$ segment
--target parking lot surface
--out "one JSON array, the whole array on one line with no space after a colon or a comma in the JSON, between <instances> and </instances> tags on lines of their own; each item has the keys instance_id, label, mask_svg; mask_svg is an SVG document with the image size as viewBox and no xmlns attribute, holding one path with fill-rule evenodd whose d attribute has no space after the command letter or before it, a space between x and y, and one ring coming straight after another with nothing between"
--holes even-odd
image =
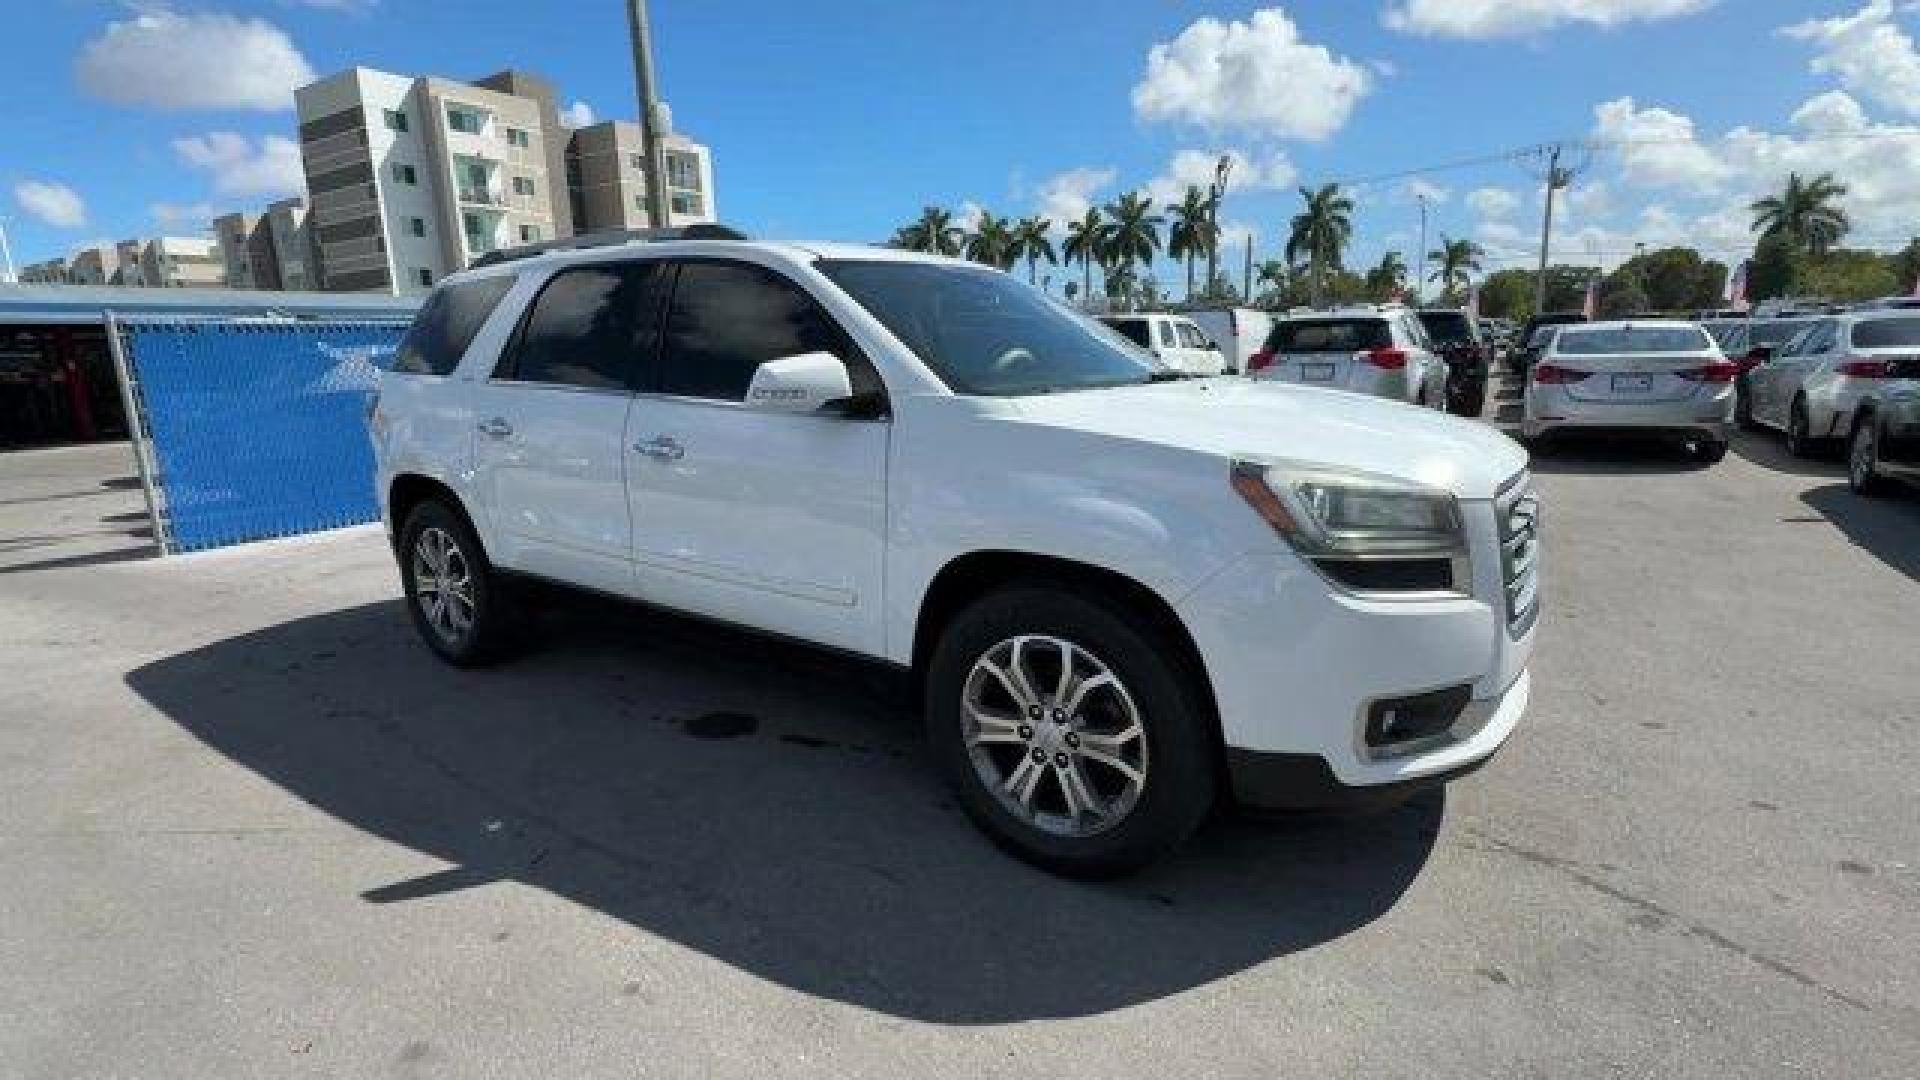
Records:
<instances>
[{"instance_id":1,"label":"parking lot surface","mask_svg":"<svg viewBox=\"0 0 1920 1080\"><path fill-rule=\"evenodd\" d=\"M1920 498L1865 503L1847 492L1838 465L1790 461L1769 437L1740 436L1726 462L1705 471L1662 451L1579 446L1541 461L1548 588L1530 715L1494 763L1448 790L1371 819L1212 824L1180 857L1138 878L1096 886L1054 879L997 854L962 818L921 757L912 709L889 681L858 665L658 615L584 608L551 621L536 651L497 671L457 672L432 661L407 624L382 534L368 529L166 560L137 559L139 536L66 536L139 524L50 519L47 499L90 509L101 491L127 493L125 451L74 458L68 482L46 483L47 453L0 456L0 537L59 536L78 546L27 556L9 539L0 580L0 1076L1303 1076L1914 1076L1920 1056Z\"/></svg>"}]
</instances>

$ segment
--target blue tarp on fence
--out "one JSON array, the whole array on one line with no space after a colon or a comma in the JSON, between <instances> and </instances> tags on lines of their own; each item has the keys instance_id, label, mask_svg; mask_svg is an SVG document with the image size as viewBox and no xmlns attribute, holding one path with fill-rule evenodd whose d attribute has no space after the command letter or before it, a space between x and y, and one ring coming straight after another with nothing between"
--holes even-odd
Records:
<instances>
[{"instance_id":1,"label":"blue tarp on fence","mask_svg":"<svg viewBox=\"0 0 1920 1080\"><path fill-rule=\"evenodd\" d=\"M151 445L167 537L175 550L194 550L368 522L377 517L372 450L367 431L367 414L380 369L390 365L405 324L146 321L119 324L139 408Z\"/></svg>"}]
</instances>

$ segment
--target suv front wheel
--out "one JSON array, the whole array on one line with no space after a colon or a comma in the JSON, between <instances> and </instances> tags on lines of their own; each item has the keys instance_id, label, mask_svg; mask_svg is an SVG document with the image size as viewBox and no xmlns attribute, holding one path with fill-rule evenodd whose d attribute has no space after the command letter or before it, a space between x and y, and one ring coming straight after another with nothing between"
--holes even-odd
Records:
<instances>
[{"instance_id":1,"label":"suv front wheel","mask_svg":"<svg viewBox=\"0 0 1920 1080\"><path fill-rule=\"evenodd\" d=\"M925 711L931 746L969 817L1000 845L1034 864L1071 876L1102 877L1125 873L1154 861L1188 838L1215 800L1213 742L1198 678L1173 659L1175 648L1107 604L1049 587L1027 587L991 594L962 611L937 643L927 674Z\"/></svg>"},{"instance_id":2,"label":"suv front wheel","mask_svg":"<svg viewBox=\"0 0 1920 1080\"><path fill-rule=\"evenodd\" d=\"M500 658L509 639L512 619L507 601L478 540L467 522L456 512L436 500L421 503L406 517L397 550L405 595L415 628L429 647L445 661L461 667L478 666Z\"/></svg>"}]
</instances>

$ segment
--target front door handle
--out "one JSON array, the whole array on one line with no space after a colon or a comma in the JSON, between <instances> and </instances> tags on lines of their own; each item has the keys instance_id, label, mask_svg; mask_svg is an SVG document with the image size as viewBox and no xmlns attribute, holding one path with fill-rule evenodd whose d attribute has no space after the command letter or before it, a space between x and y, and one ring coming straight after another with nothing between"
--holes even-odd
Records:
<instances>
[{"instance_id":1,"label":"front door handle","mask_svg":"<svg viewBox=\"0 0 1920 1080\"><path fill-rule=\"evenodd\" d=\"M669 436L660 436L653 439L635 444L634 451L658 460L667 461L679 460L684 457L685 451L678 441Z\"/></svg>"},{"instance_id":2,"label":"front door handle","mask_svg":"<svg viewBox=\"0 0 1920 1080\"><path fill-rule=\"evenodd\" d=\"M513 427L505 418L496 416L477 425L477 430L483 434L495 439L505 438L513 433Z\"/></svg>"}]
</instances>

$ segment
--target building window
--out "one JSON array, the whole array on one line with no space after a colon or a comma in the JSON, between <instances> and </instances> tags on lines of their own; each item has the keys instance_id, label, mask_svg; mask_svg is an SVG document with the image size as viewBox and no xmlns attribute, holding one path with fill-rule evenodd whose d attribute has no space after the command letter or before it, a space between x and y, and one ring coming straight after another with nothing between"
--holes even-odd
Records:
<instances>
[{"instance_id":1,"label":"building window","mask_svg":"<svg viewBox=\"0 0 1920 1080\"><path fill-rule=\"evenodd\" d=\"M509 145L522 148L530 147L530 141L528 132L522 129L507 127L506 132L506 139Z\"/></svg>"},{"instance_id":2,"label":"building window","mask_svg":"<svg viewBox=\"0 0 1920 1080\"><path fill-rule=\"evenodd\" d=\"M521 224L518 230L520 243L538 243L541 238L538 226L531 224Z\"/></svg>"},{"instance_id":3,"label":"building window","mask_svg":"<svg viewBox=\"0 0 1920 1080\"><path fill-rule=\"evenodd\" d=\"M703 205L702 200L698 192L673 190L670 194L672 213L697 216L703 214Z\"/></svg>"},{"instance_id":4,"label":"building window","mask_svg":"<svg viewBox=\"0 0 1920 1080\"><path fill-rule=\"evenodd\" d=\"M421 267L415 267L414 272L418 284L424 288L429 288L433 285L432 274L429 268Z\"/></svg>"},{"instance_id":5,"label":"building window","mask_svg":"<svg viewBox=\"0 0 1920 1080\"><path fill-rule=\"evenodd\" d=\"M647 212L647 205L645 195L643 194L636 194L633 198L635 209L643 213Z\"/></svg>"},{"instance_id":6,"label":"building window","mask_svg":"<svg viewBox=\"0 0 1920 1080\"><path fill-rule=\"evenodd\" d=\"M518 195L531 196L535 194L535 188L534 181L529 177L516 175L512 177L512 189Z\"/></svg>"},{"instance_id":7,"label":"building window","mask_svg":"<svg viewBox=\"0 0 1920 1080\"><path fill-rule=\"evenodd\" d=\"M628 158L630 167L638 171L645 172L645 157L641 154L635 153L629 154Z\"/></svg>"},{"instance_id":8,"label":"building window","mask_svg":"<svg viewBox=\"0 0 1920 1080\"><path fill-rule=\"evenodd\" d=\"M391 168L391 173L394 180L399 183L412 186L417 184L417 176L414 166L410 164L395 162Z\"/></svg>"},{"instance_id":9,"label":"building window","mask_svg":"<svg viewBox=\"0 0 1920 1080\"><path fill-rule=\"evenodd\" d=\"M697 190L701 187L699 173L698 160L695 156L675 153L667 156L668 173L670 186Z\"/></svg>"},{"instance_id":10,"label":"building window","mask_svg":"<svg viewBox=\"0 0 1920 1080\"><path fill-rule=\"evenodd\" d=\"M408 219L408 228L411 235L415 237L424 237L426 234L424 218L416 217L412 217Z\"/></svg>"},{"instance_id":11,"label":"building window","mask_svg":"<svg viewBox=\"0 0 1920 1080\"><path fill-rule=\"evenodd\" d=\"M407 117L404 111L391 109L387 109L382 111L385 125L388 129L397 132L404 133L409 130Z\"/></svg>"},{"instance_id":12,"label":"building window","mask_svg":"<svg viewBox=\"0 0 1920 1080\"><path fill-rule=\"evenodd\" d=\"M480 134L482 125L481 118L475 113L449 106L447 110L447 121L448 127L455 131L470 134Z\"/></svg>"}]
</instances>

